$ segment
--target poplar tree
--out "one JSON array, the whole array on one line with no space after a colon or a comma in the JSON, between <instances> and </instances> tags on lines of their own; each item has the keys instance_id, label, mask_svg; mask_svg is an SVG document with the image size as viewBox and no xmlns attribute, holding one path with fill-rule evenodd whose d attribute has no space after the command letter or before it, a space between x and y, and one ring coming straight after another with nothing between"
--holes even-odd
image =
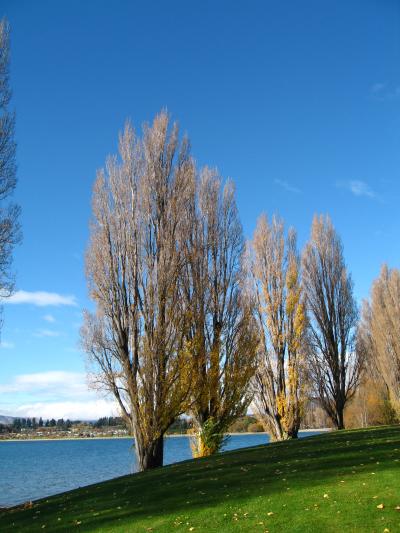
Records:
<instances>
[{"instance_id":1,"label":"poplar tree","mask_svg":"<svg viewBox=\"0 0 400 533\"><path fill-rule=\"evenodd\" d=\"M145 124L142 138L137 137L129 124L120 139L120 157L109 157L105 170L100 171L94 186L90 242L86 258L86 270L90 294L96 306L96 313L86 312L82 335L83 346L88 355L91 383L96 387L111 394L119 405L121 414L135 439L135 448L139 471L163 465L163 437L172 422L188 408L191 362L187 342L188 314L182 294L183 272L185 257L182 246L188 220L185 214L193 190L194 170L187 140L180 142L177 124L171 125L167 113L161 112L150 126Z\"/></svg>"},{"instance_id":2,"label":"poplar tree","mask_svg":"<svg viewBox=\"0 0 400 533\"><path fill-rule=\"evenodd\" d=\"M243 262L244 238L235 200L233 183L229 181L224 184L217 171L204 167L196 184L196 194L191 214L192 225L188 241L185 295L191 318L188 340L193 358L193 377L191 413L194 426L192 445L193 455L197 457L211 455L220 449L224 441L224 434L232 422L246 411L251 399L249 384L255 368L255 353L257 338L252 312L252 302L245 288L245 271Z\"/></svg>"},{"instance_id":3,"label":"poplar tree","mask_svg":"<svg viewBox=\"0 0 400 533\"><path fill-rule=\"evenodd\" d=\"M385 382L391 401L400 417L400 271L394 268L390 270L387 265L383 265L379 276L372 284L370 300L364 302L361 322L358 334L358 351L365 355L371 374L378 374Z\"/></svg>"},{"instance_id":4,"label":"poplar tree","mask_svg":"<svg viewBox=\"0 0 400 533\"><path fill-rule=\"evenodd\" d=\"M355 347L355 337L358 320L358 310L353 294L353 282L345 264L342 243L328 216L315 216L312 224L311 237L303 252L303 284L309 321L310 371L315 395L337 429L344 429L344 410L347 403L354 395L359 384L363 366L363 354Z\"/></svg>"},{"instance_id":5,"label":"poplar tree","mask_svg":"<svg viewBox=\"0 0 400 533\"><path fill-rule=\"evenodd\" d=\"M283 440L297 437L303 412L306 388L306 345L305 341L306 325L304 302L301 286L300 262L296 244L296 234L292 228L285 238L284 224L282 220L274 216L270 224L265 215L258 220L252 244L253 248L250 263L250 270L255 295L256 305L255 310L260 340L257 363L257 369L253 382L255 414L273 440Z\"/></svg>"},{"instance_id":6,"label":"poplar tree","mask_svg":"<svg viewBox=\"0 0 400 533\"><path fill-rule=\"evenodd\" d=\"M16 187L16 144L14 139L15 121L15 113L10 110L11 90L9 84L10 38L10 28L6 19L1 19L0 24L0 294L2 298L10 296L14 287L13 277L10 271L13 247L19 242L21 237L18 219L20 211L19 206L14 203L6 202Z\"/></svg>"}]
</instances>

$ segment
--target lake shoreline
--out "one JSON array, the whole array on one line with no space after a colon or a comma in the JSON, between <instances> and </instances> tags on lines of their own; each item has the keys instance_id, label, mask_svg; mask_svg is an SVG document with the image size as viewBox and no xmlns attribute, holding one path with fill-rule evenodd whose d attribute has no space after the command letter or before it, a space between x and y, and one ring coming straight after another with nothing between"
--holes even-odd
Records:
<instances>
[{"instance_id":1,"label":"lake shoreline","mask_svg":"<svg viewBox=\"0 0 400 533\"><path fill-rule=\"evenodd\" d=\"M48 471L41 461L37 462L38 479L39 486L33 485L30 495L24 482L21 493L13 493L15 504L0 503L0 530L21 532L46 531L77 531L80 524L85 531L112 530L116 533L152 530L157 519L156 529L164 533L181 530L230 532L263 530L288 531L367 531L398 531L398 476L396 459L400 446L400 425L345 431L329 432L310 438L304 433L302 442L288 441L282 446L252 446L231 451L222 458L217 455L206 460L178 462L170 469L161 468L139 474L95 481L83 477L84 485L77 481L75 490L59 485L47 493L42 478ZM57 463L47 452L43 457L50 464ZM9 477L12 488L17 477L13 471ZM169 447L180 441L176 439L166 439ZM371 446L379 463L371 459ZM14 469L19 462L11 464ZM68 467L67 473L74 471Z\"/></svg>"},{"instance_id":2,"label":"lake shoreline","mask_svg":"<svg viewBox=\"0 0 400 533\"><path fill-rule=\"evenodd\" d=\"M48 497L52 495L138 472L135 455L135 440L131 437L85 438L8 440L11 444L0 446L0 461L2 465L2 475L0 479L0 507L6 508ZM193 459L190 435L170 435L164 442L164 466ZM264 433L231 434L226 440L222 452L257 446L268 449L269 435ZM308 431L299 433L299 441L308 439L312 435L322 433L321 431Z\"/></svg>"},{"instance_id":3,"label":"lake shoreline","mask_svg":"<svg viewBox=\"0 0 400 533\"><path fill-rule=\"evenodd\" d=\"M0 439L0 444L4 442L28 442L45 441L49 442L62 441L80 441L103 440L122 440L126 439L131 440L135 438L132 436L106 436L102 437L76 437L54 438L44 438L38 437L39 438L22 439ZM270 435L266 432L237 432L233 433L227 433L226 436L266 435ZM303 433L309 433L320 432L322 433L332 431L332 428L317 428L315 429L307 429L299 430ZM190 437L192 436L188 434L170 434L165 436L165 438Z\"/></svg>"}]
</instances>

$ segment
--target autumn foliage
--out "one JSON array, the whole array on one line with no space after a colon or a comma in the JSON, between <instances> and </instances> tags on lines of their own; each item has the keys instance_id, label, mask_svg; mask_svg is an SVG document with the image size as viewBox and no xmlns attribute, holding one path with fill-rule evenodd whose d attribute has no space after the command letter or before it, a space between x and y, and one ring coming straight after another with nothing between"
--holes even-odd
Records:
<instances>
[{"instance_id":1,"label":"autumn foliage","mask_svg":"<svg viewBox=\"0 0 400 533\"><path fill-rule=\"evenodd\" d=\"M378 278L373 282L370 300L364 302L362 317L358 338L358 347L360 351L364 352L372 373L378 374L386 385L390 400L400 417L400 271L396 269L390 269L384 265Z\"/></svg>"},{"instance_id":2,"label":"autumn foliage","mask_svg":"<svg viewBox=\"0 0 400 533\"><path fill-rule=\"evenodd\" d=\"M296 437L300 426L306 389L306 361L305 344L306 318L301 286L300 262L296 246L296 235L292 229L285 238L283 222L275 216L270 224L264 215L259 219L254 236L250 261L250 275L254 293L255 307L260 342L258 351L257 366L253 381L254 403L257 417L275 440L279 440Z\"/></svg>"},{"instance_id":3,"label":"autumn foliage","mask_svg":"<svg viewBox=\"0 0 400 533\"><path fill-rule=\"evenodd\" d=\"M373 286L370 303L365 305L360 328L351 277L345 265L342 243L329 217L314 217L310 239L300 255L294 228L287 231L280 217L260 217L252 240L246 246L235 198L234 182L223 179L215 169L196 167L187 137L180 138L177 124L172 124L167 112L160 112L151 125L145 124L140 137L128 123L119 139L119 155L108 158L105 168L99 171L93 190L93 212L86 261L87 284L96 310L86 313L81 340L87 355L90 384L115 398L125 422L133 434L139 470L153 468L163 463L163 437L170 426L183 412L190 417L193 456L209 456L220 450L229 427L250 408L274 440L296 438L307 408L322 408L336 428L344 428L345 418L365 422L350 406L369 401L364 361L382 375L394 406L400 405L399 323L400 272L385 268Z\"/></svg>"}]
</instances>

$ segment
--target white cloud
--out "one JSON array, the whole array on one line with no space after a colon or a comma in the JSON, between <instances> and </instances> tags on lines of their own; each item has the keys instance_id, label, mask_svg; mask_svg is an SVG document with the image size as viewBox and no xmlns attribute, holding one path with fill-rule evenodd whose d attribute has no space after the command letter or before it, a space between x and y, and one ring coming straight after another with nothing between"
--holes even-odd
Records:
<instances>
[{"instance_id":1,"label":"white cloud","mask_svg":"<svg viewBox=\"0 0 400 533\"><path fill-rule=\"evenodd\" d=\"M46 372L17 375L10 383L4 384L0 384L0 393L35 393L39 392L42 394L50 395L55 392L60 396L67 397L74 394L83 394L89 392L85 380L85 374L65 371L48 371Z\"/></svg>"},{"instance_id":2,"label":"white cloud","mask_svg":"<svg viewBox=\"0 0 400 533\"><path fill-rule=\"evenodd\" d=\"M358 196L363 196L375 199L377 195L373 190L366 182L359 180L351 180L341 185L351 191L353 195Z\"/></svg>"},{"instance_id":3,"label":"white cloud","mask_svg":"<svg viewBox=\"0 0 400 533\"><path fill-rule=\"evenodd\" d=\"M0 384L0 414L8 414L12 416L22 416L50 418L91 419L96 419L102 416L115 415L119 412L114 401L100 397L93 391L88 389L85 373L62 371L48 371L46 372L16 375L9 383Z\"/></svg>"},{"instance_id":4,"label":"white cloud","mask_svg":"<svg viewBox=\"0 0 400 533\"><path fill-rule=\"evenodd\" d=\"M370 88L370 93L374 99L382 101L397 99L400 95L400 86L395 83L391 82L392 83L384 82L378 82L373 84Z\"/></svg>"},{"instance_id":5,"label":"white cloud","mask_svg":"<svg viewBox=\"0 0 400 533\"><path fill-rule=\"evenodd\" d=\"M41 402L31 403L20 405L13 410L14 416L21 417L41 417L45 419L49 419L53 418L57 419L61 418L73 420L96 420L101 417L106 416L118 416L118 411L114 403L103 399L95 400L81 402L76 401L56 402L49 403ZM8 410L11 408L8 405Z\"/></svg>"},{"instance_id":6,"label":"white cloud","mask_svg":"<svg viewBox=\"0 0 400 533\"><path fill-rule=\"evenodd\" d=\"M77 306L76 296L70 295L61 295L57 293L53 293L44 291L28 292L30 291L18 290L11 297L2 299L2 304L30 304L42 307L45 306Z\"/></svg>"},{"instance_id":7,"label":"white cloud","mask_svg":"<svg viewBox=\"0 0 400 533\"><path fill-rule=\"evenodd\" d=\"M302 191L298 188L283 180L277 179L276 180L275 178L274 183L278 185L284 189L289 192L298 194Z\"/></svg>"},{"instance_id":8,"label":"white cloud","mask_svg":"<svg viewBox=\"0 0 400 533\"><path fill-rule=\"evenodd\" d=\"M386 88L387 84L385 83L377 82L371 86L371 91L373 94L377 94L381 92Z\"/></svg>"},{"instance_id":9,"label":"white cloud","mask_svg":"<svg viewBox=\"0 0 400 533\"><path fill-rule=\"evenodd\" d=\"M52 330L46 329L40 329L34 333L34 336L42 338L43 337L58 337L60 336L60 332Z\"/></svg>"},{"instance_id":10,"label":"white cloud","mask_svg":"<svg viewBox=\"0 0 400 533\"><path fill-rule=\"evenodd\" d=\"M49 314L47 314L43 316L43 319L46 321L50 323L54 323L56 321L53 315Z\"/></svg>"},{"instance_id":11,"label":"white cloud","mask_svg":"<svg viewBox=\"0 0 400 533\"><path fill-rule=\"evenodd\" d=\"M0 348L7 349L13 349L15 346L16 345L12 342L6 341L1 341L0 344Z\"/></svg>"}]
</instances>

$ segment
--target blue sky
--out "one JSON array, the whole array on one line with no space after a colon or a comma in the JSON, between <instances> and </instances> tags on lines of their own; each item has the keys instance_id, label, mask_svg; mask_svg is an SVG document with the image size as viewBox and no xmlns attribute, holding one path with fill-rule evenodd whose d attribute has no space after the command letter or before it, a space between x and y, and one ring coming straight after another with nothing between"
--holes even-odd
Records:
<instances>
[{"instance_id":1,"label":"blue sky","mask_svg":"<svg viewBox=\"0 0 400 533\"><path fill-rule=\"evenodd\" d=\"M102 166L107 155L116 151L117 135L128 116L137 128L165 106L190 136L197 163L217 166L221 173L236 180L239 208L246 235L250 238L259 214L279 212L289 224L297 228L301 246L308 237L313 213L329 213L343 240L346 259L354 279L356 296L361 302L384 261L399 268L400 186L400 5L397 0L318 0L274 2L190 1L151 2L86 0L61 0L55 1L2 0L0 14L8 16L12 29L11 82L14 94L12 104L17 111L18 179L16 197L22 208L23 244L16 250L14 263L18 292L14 303L5 304L0 355L0 413L54 416L101 416L110 406L87 392L84 380L84 360L77 347L82 308L89 306L84 275L84 252L87 241L92 186L97 168Z\"/></svg>"}]
</instances>

